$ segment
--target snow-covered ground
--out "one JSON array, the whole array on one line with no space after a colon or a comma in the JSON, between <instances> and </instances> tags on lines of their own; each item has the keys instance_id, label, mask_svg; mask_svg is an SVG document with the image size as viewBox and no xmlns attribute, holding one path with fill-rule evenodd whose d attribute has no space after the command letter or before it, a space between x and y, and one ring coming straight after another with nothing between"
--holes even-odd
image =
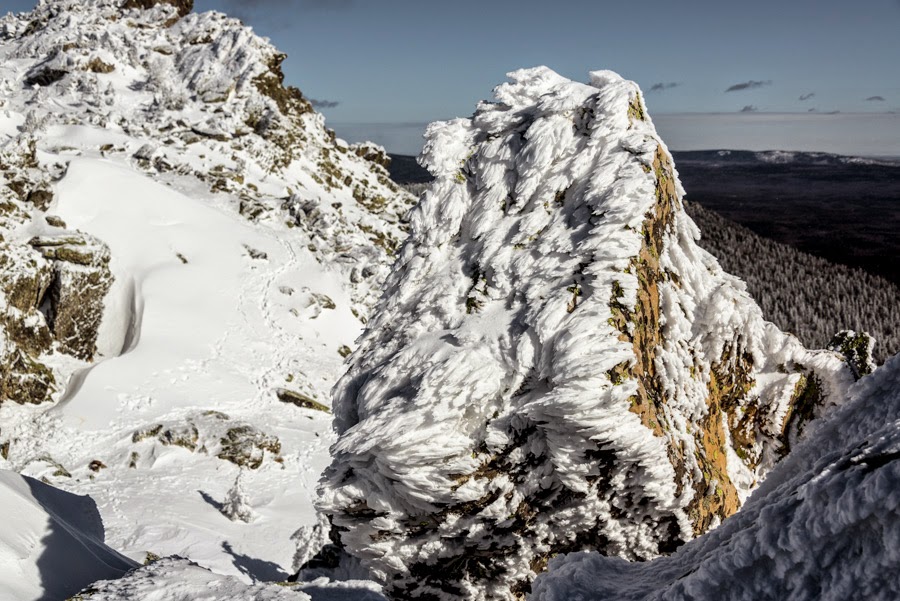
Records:
<instances>
[{"instance_id":1,"label":"snow-covered ground","mask_svg":"<svg viewBox=\"0 0 900 601\"><path fill-rule=\"evenodd\" d=\"M306 249L307 241L295 231L286 236L156 182L126 166L98 158L76 158L57 187L57 201L51 209L72 227L94 234L109 243L115 280L98 346L106 355L73 375L59 404L52 409L3 406L5 429L16 439L12 467L33 477L52 476L43 455L66 467L72 478L52 478L55 484L95 498L105 519L109 544L141 562L148 551L158 555L181 554L218 571L266 579L287 578L296 545L289 537L297 528L317 522L312 507L318 475L327 461L331 415L280 401L277 394L282 388L299 392L327 405L329 387L341 369L340 346L352 344L362 325L353 316L338 274L325 270ZM259 469L245 468L242 477L256 515L251 525L231 521L216 510L242 468L217 457L229 429L252 427L251 436L276 438L281 452L255 450L263 458ZM105 466L94 472L89 465L96 460ZM136 440L159 426L161 431Z\"/></svg>"},{"instance_id":2,"label":"snow-covered ground","mask_svg":"<svg viewBox=\"0 0 900 601\"><path fill-rule=\"evenodd\" d=\"M107 244L114 283L106 296L94 360L80 361L55 347L30 359L51 368L57 383L50 403L19 405L23 398L0 398L0 466L95 500L108 545L140 564L148 557L178 555L239 582L285 580L310 553L296 554L324 537L313 502L331 442L330 391L364 324L392 260L390 252L404 234L402 219L414 199L389 181L377 146L350 146L335 137L298 91L281 87L279 64L285 57L239 22L217 13L192 14L173 22L174 8L164 4L148 10L123 10L117 0L52 0L25 15L0 17L0 151L12 159L0 165L0 185L4 186L3 242L30 258L33 238L65 236L78 229ZM27 191L40 185L53 192L43 207L32 203ZM28 319L41 326L46 316L35 307ZM13 573L1 573L0 590L12 585Z\"/></svg>"}]
</instances>

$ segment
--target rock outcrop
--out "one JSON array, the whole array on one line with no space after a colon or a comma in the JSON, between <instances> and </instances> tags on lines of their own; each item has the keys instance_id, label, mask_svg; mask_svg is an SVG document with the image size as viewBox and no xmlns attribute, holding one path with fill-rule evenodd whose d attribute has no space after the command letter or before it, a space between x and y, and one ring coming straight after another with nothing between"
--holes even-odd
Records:
<instances>
[{"instance_id":1,"label":"rock outcrop","mask_svg":"<svg viewBox=\"0 0 900 601\"><path fill-rule=\"evenodd\" d=\"M53 278L47 291L46 312L49 329L60 350L84 361L90 361L96 353L96 343L104 307L103 302L113 280L109 267L110 255L108 249L100 240L82 233L75 233L69 235L36 237L28 242L52 265Z\"/></svg>"},{"instance_id":2,"label":"rock outcrop","mask_svg":"<svg viewBox=\"0 0 900 601\"><path fill-rule=\"evenodd\" d=\"M335 425L339 435L323 485L322 509L332 517L334 539L371 570L394 599L520 599L554 555L586 549L639 561L667 553L731 515L824 407L841 400L854 375L838 352L806 350L794 337L767 323L739 280L724 273L713 257L695 245L699 233L681 205L683 193L669 152L656 133L636 85L606 71L592 73L589 85L572 82L545 68L516 71L472 117L430 126L422 161L437 178L411 216L412 229L372 320L334 394Z\"/></svg>"},{"instance_id":3,"label":"rock outcrop","mask_svg":"<svg viewBox=\"0 0 900 601\"><path fill-rule=\"evenodd\" d=\"M96 353L96 344L105 298L113 279L109 267L109 250L101 241L82 233L67 230L63 222L44 213L53 202L52 183L61 171L56 167L42 167L37 161L37 141L27 132L20 138L11 140L0 146L0 402L37 403L48 401L59 388L56 375L45 358L49 354L58 351L84 361L91 361ZM28 241L17 232L30 229L42 234Z\"/></svg>"},{"instance_id":4,"label":"rock outcrop","mask_svg":"<svg viewBox=\"0 0 900 601\"><path fill-rule=\"evenodd\" d=\"M79 232L68 232L60 236L44 236L32 239L28 244L4 243L0 248L0 306L2 310L0 336L5 336L3 348L0 352L0 403L9 400L22 404L48 402L57 388L53 370L45 364L44 355L56 350L84 361L91 361L97 352L96 344L106 296L113 279L108 266L110 252L100 241Z\"/></svg>"},{"instance_id":5,"label":"rock outcrop","mask_svg":"<svg viewBox=\"0 0 900 601\"><path fill-rule=\"evenodd\" d=\"M193 9L194 5L194 0L126 0L122 6L125 9L141 9L146 10L151 9L159 5L166 5L171 6L175 9L178 16L183 17L190 13Z\"/></svg>"}]
</instances>

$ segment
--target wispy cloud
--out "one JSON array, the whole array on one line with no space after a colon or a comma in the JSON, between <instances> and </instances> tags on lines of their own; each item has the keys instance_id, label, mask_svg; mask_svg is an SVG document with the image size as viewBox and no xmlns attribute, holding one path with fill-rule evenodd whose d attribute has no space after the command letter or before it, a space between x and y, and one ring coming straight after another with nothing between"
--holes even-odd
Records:
<instances>
[{"instance_id":1,"label":"wispy cloud","mask_svg":"<svg viewBox=\"0 0 900 601\"><path fill-rule=\"evenodd\" d=\"M315 108L334 108L339 106L340 102L331 100L321 100L310 98L309 101L311 105Z\"/></svg>"},{"instance_id":2,"label":"wispy cloud","mask_svg":"<svg viewBox=\"0 0 900 601\"><path fill-rule=\"evenodd\" d=\"M731 86L726 89L725 92L743 91L744 90L760 88L760 87L767 86L772 84L772 80L749 80L749 81L738 83Z\"/></svg>"},{"instance_id":3,"label":"wispy cloud","mask_svg":"<svg viewBox=\"0 0 900 601\"><path fill-rule=\"evenodd\" d=\"M799 98L800 101L805 101L815 96L815 92L809 92L811 93L802 94Z\"/></svg>"},{"instance_id":4,"label":"wispy cloud","mask_svg":"<svg viewBox=\"0 0 900 601\"><path fill-rule=\"evenodd\" d=\"M351 9L357 4L357 0L206 0L210 8L217 8L248 23L265 23L270 26L274 25L278 28L289 26L298 14L337 12Z\"/></svg>"},{"instance_id":5,"label":"wispy cloud","mask_svg":"<svg viewBox=\"0 0 900 601\"><path fill-rule=\"evenodd\" d=\"M866 101L873 102L884 102L885 98L881 96L877 95L875 96L871 96L865 99Z\"/></svg>"},{"instance_id":6,"label":"wispy cloud","mask_svg":"<svg viewBox=\"0 0 900 601\"><path fill-rule=\"evenodd\" d=\"M759 111L757 107L753 105L746 105L739 111L743 113L755 112Z\"/></svg>"},{"instance_id":7,"label":"wispy cloud","mask_svg":"<svg viewBox=\"0 0 900 601\"><path fill-rule=\"evenodd\" d=\"M677 82L659 82L655 83L650 87L649 92L661 92L680 86L681 84Z\"/></svg>"}]
</instances>

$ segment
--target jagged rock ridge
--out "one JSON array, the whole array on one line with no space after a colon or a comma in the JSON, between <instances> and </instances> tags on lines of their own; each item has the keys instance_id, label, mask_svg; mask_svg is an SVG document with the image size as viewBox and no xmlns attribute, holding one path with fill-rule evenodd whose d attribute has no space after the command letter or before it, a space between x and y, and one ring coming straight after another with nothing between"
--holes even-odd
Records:
<instances>
[{"instance_id":1,"label":"jagged rock ridge","mask_svg":"<svg viewBox=\"0 0 900 601\"><path fill-rule=\"evenodd\" d=\"M335 540L369 567L394 598L455 599L513 599L527 594L532 580L555 554L588 549L632 559L648 559L670 551L730 516L824 406L839 401L853 374L838 353L809 350L765 320L739 280L723 273L715 259L696 245L699 233L680 203L683 193L669 153L656 134L636 85L608 71L593 72L589 85L572 82L545 68L517 71L495 91L495 102L481 104L472 118L431 125L422 161L437 178L411 216L412 229L372 320L335 393L335 422L339 437L323 486L322 508L332 517Z\"/></svg>"}]
</instances>

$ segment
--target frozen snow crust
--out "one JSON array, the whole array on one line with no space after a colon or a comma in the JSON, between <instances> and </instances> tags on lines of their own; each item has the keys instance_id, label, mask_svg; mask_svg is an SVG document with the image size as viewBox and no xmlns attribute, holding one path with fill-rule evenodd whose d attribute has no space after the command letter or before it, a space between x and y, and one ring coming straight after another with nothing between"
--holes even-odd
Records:
<instances>
[{"instance_id":1,"label":"frozen snow crust","mask_svg":"<svg viewBox=\"0 0 900 601\"><path fill-rule=\"evenodd\" d=\"M323 485L322 508L333 518L334 534L347 551L361 559L394 598L461 599L513 599L528 592L533 579L556 554L588 549L636 561L667 553L731 515L802 432L804 424L841 398L854 378L838 353L809 350L765 320L739 280L723 273L715 259L695 244L699 232L681 207L682 190L667 149L657 136L636 85L607 70L591 73L589 85L570 81L544 67L514 72L495 92L495 102L480 103L473 117L431 125L421 160L437 178L411 215L411 232L347 372L334 391L335 426L339 435Z\"/></svg>"},{"instance_id":2,"label":"frozen snow crust","mask_svg":"<svg viewBox=\"0 0 900 601\"><path fill-rule=\"evenodd\" d=\"M548 574L538 578L532 597L533 601L610 600L632 601L705 599L730 600L790 599L800 601L842 601L848 599L888 601L900 598L900 454L900 356L896 356L850 390L849 402L809 428L806 438L768 476L740 511L717 529L678 550L674 555L644 563L631 563L593 553L577 553L551 560Z\"/></svg>"}]
</instances>

